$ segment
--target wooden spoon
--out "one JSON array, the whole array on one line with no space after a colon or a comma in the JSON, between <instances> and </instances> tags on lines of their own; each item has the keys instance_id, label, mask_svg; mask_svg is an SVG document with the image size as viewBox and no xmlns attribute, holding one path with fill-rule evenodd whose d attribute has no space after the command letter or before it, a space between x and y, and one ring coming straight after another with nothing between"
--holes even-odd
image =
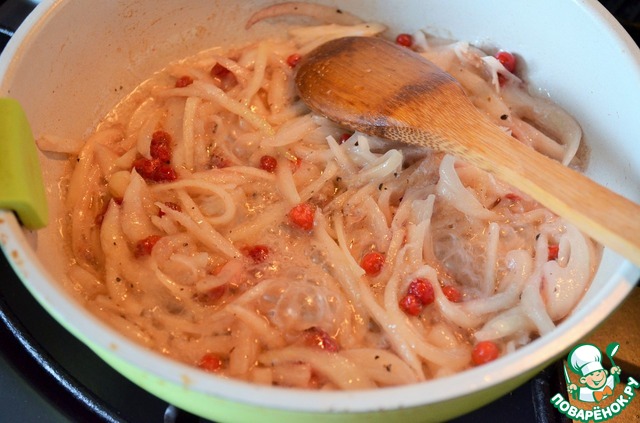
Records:
<instances>
[{"instance_id":1,"label":"wooden spoon","mask_svg":"<svg viewBox=\"0 0 640 423\"><path fill-rule=\"evenodd\" d=\"M495 175L533 198L557 214L569 220L591 237L640 265L640 206L597 184L578 172L572 170L524 145L501 130L475 108L454 78L414 52L379 38L365 37L347 37L327 42L308 54L298 65L296 83L301 98L314 111L350 129L404 143L426 147L451 154Z\"/></svg>"}]
</instances>

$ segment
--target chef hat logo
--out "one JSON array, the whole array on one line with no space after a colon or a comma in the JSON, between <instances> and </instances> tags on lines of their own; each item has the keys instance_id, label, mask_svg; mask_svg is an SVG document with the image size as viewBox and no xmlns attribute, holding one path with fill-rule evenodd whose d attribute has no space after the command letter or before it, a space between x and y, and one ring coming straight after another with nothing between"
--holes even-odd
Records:
<instances>
[{"instance_id":1,"label":"chef hat logo","mask_svg":"<svg viewBox=\"0 0 640 423\"><path fill-rule=\"evenodd\" d=\"M569 354L568 359L570 367L573 372L582 376L586 376L592 372L604 369L601 362L602 360L602 354L598 348L590 344L582 344L573 349Z\"/></svg>"}]
</instances>

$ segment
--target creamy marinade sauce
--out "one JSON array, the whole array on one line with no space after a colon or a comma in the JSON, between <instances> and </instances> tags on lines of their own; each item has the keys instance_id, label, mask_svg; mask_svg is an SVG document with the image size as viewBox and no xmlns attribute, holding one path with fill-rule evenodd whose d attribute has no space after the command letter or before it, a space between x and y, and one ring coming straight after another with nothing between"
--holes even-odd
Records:
<instances>
[{"instance_id":1,"label":"creamy marinade sauce","mask_svg":"<svg viewBox=\"0 0 640 423\"><path fill-rule=\"evenodd\" d=\"M296 28L281 40L267 40L236 50L214 49L173 64L144 83L111 112L70 160L72 165L65 199L69 214L63 230L72 259L69 268L70 287L88 309L132 339L171 358L222 375L268 385L322 389L360 389L405 384L441 377L496 359L551 331L575 306L587 288L599 260L599 248L575 228L512 187L450 156L349 132L310 112L294 93L293 77L297 60L325 40L350 35L376 36L386 29L379 23ZM398 42L417 51L459 79L475 105L508 133L537 150L567 165L577 166L581 129L567 113L546 100L531 95L514 72L510 54L490 55L464 42L447 42L418 33L399 36ZM43 138L41 148L57 148Z\"/></svg>"}]
</instances>

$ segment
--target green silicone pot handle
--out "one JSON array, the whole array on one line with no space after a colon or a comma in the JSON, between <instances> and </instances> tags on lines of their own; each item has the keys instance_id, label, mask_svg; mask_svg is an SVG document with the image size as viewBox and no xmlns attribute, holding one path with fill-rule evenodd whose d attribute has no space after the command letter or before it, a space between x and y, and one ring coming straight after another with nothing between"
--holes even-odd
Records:
<instances>
[{"instance_id":1,"label":"green silicone pot handle","mask_svg":"<svg viewBox=\"0 0 640 423\"><path fill-rule=\"evenodd\" d=\"M14 210L23 225L30 229L37 229L46 226L48 219L48 209L38 154L30 127L23 109L17 101L9 98L0 98L0 209Z\"/></svg>"}]
</instances>

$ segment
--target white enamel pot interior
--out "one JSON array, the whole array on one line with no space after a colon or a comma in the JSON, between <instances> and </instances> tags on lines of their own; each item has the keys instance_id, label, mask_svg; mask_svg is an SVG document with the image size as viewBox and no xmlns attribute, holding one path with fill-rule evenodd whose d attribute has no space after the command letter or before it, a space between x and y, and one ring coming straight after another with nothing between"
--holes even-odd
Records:
<instances>
[{"instance_id":1,"label":"white enamel pot interior","mask_svg":"<svg viewBox=\"0 0 640 423\"><path fill-rule=\"evenodd\" d=\"M409 421L443 420L472 410L508 392L576 344L610 314L624 299L640 276L639 269L608 249L595 279L577 309L551 333L516 352L487 365L449 377L417 385L366 392L312 392L260 387L237 381L221 379L168 360L133 343L95 319L61 289L65 260L57 225L61 211L58 184L64 158L41 155L52 217L50 227L35 233L23 231L11 212L0 211L0 240L2 248L22 280L41 304L62 324L120 372L150 392L185 409L217 421L296 421L306 417L330 421L386 421L396 417ZM35 135L52 134L77 138L87 134L124 94L167 63L212 46L245 43L297 22L293 19L259 23L249 31L243 30L247 16L268 2L252 1L192 0L184 3L171 0L110 1L48 0L39 5L10 42L0 58L0 95L18 99L25 109ZM418 0L399 2L363 0L324 1L359 16L387 23L393 33L424 29L437 35L468 40L482 47L500 47L520 55L527 80L572 113L581 122L591 153L588 175L602 184L640 203L640 151L636 146L640 132L640 51L617 23L595 0L541 0L533 2L454 0Z\"/></svg>"}]
</instances>

